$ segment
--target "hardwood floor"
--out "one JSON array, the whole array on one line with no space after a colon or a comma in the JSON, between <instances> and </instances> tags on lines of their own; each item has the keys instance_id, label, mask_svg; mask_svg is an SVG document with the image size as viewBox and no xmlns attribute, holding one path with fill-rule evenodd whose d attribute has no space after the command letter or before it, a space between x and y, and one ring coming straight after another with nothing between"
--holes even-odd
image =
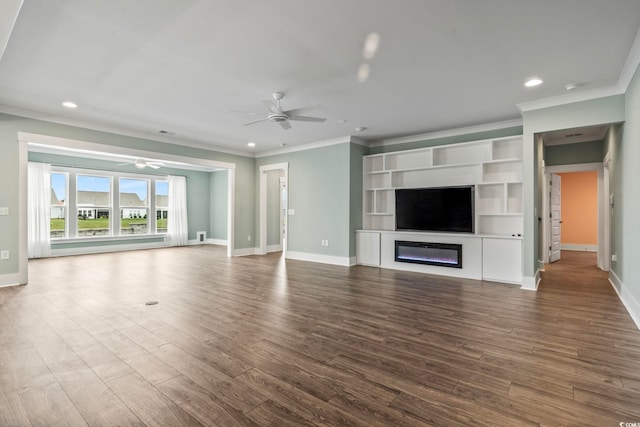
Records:
<instances>
[{"instance_id":1,"label":"hardwood floor","mask_svg":"<svg viewBox=\"0 0 640 427\"><path fill-rule=\"evenodd\" d=\"M571 425L618 426L622 422L640 422L640 333L608 283L606 274L596 269L594 254L565 252L561 262L548 267L538 292L521 291L519 287L356 266L348 268L280 259L278 254L227 259L223 247L196 246L180 248L36 260L29 262L30 285L0 289L0 425L201 425L314 425L409 426L442 425L504 426ZM158 305L144 305L154 299Z\"/></svg>"}]
</instances>

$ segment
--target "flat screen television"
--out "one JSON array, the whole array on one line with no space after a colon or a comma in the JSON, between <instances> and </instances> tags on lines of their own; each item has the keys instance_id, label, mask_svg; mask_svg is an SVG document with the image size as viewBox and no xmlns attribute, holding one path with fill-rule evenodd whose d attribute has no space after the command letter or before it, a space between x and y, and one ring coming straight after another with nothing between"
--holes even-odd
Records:
<instances>
[{"instance_id":1,"label":"flat screen television","mask_svg":"<svg viewBox=\"0 0 640 427\"><path fill-rule=\"evenodd\" d=\"M422 188L416 189L399 189L395 190L396 210L396 230L402 230L474 233L474 186L458 186L453 187Z\"/></svg>"}]
</instances>

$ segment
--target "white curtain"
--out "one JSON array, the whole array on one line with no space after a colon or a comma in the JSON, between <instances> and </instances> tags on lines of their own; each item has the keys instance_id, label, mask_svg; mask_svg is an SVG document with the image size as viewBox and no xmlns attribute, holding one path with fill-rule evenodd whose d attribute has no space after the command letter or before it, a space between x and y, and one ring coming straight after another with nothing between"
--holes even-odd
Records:
<instances>
[{"instance_id":1,"label":"white curtain","mask_svg":"<svg viewBox=\"0 0 640 427\"><path fill-rule=\"evenodd\" d=\"M168 215L167 226L168 242L170 246L182 246L187 245L188 239L187 207L186 192L186 178L183 176L169 176L168 203Z\"/></svg>"},{"instance_id":2,"label":"white curtain","mask_svg":"<svg viewBox=\"0 0 640 427\"><path fill-rule=\"evenodd\" d=\"M28 162L28 189L27 193L28 201L28 258L36 258L50 256L51 252L50 239L51 182L51 164Z\"/></svg>"}]
</instances>

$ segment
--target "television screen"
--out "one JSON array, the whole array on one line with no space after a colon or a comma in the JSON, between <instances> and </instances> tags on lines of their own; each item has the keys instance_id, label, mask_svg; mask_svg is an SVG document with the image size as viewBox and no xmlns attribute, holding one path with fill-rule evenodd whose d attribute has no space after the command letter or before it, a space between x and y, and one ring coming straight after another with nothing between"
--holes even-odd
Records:
<instances>
[{"instance_id":1,"label":"television screen","mask_svg":"<svg viewBox=\"0 0 640 427\"><path fill-rule=\"evenodd\" d=\"M473 186L425 188L415 189L397 189L395 193L396 205L396 230L405 230L473 233L474 201L474 191Z\"/></svg>"}]
</instances>

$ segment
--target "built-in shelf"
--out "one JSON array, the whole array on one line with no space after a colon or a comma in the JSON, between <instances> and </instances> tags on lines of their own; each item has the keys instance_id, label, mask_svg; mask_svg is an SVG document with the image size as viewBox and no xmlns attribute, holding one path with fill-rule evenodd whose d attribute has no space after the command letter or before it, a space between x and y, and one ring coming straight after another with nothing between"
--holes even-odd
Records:
<instances>
[{"instance_id":1,"label":"built-in shelf","mask_svg":"<svg viewBox=\"0 0 640 427\"><path fill-rule=\"evenodd\" d=\"M378 154L364 157L364 214L363 221L365 229L395 231L395 189L404 188L417 188L471 185L475 185L475 233L481 235L493 235L514 236L522 233L522 137L515 136Z\"/></svg>"}]
</instances>

